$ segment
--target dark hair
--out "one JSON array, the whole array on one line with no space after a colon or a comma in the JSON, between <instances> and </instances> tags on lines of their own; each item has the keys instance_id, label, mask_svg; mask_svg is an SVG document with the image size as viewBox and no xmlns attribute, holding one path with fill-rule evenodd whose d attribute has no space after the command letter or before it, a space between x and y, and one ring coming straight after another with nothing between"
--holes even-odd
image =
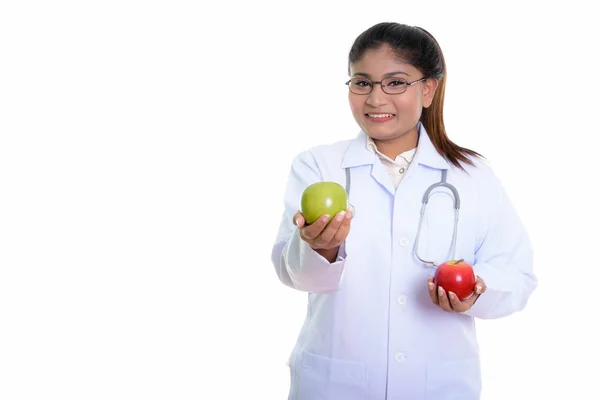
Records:
<instances>
[{"instance_id":1,"label":"dark hair","mask_svg":"<svg viewBox=\"0 0 600 400\"><path fill-rule=\"evenodd\" d=\"M458 146L449 139L444 126L443 111L446 77L446 67L444 57L441 49L435 38L423 28L409 26L397 23L379 23L366 30L357 37L349 53L348 69L355 62L361 59L365 51L377 49L384 45L388 45L402 61L411 64L422 72L425 78L436 78L439 82L431 106L423 109L420 119L437 151L445 158L453 164L462 169L461 161L473 165L468 155L484 157L472 150Z\"/></svg>"}]
</instances>

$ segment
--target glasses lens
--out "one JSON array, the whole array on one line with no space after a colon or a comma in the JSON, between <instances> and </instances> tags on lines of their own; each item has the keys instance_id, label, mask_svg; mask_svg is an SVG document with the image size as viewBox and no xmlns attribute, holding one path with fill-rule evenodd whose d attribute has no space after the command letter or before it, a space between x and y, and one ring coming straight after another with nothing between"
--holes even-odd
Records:
<instances>
[{"instance_id":1,"label":"glasses lens","mask_svg":"<svg viewBox=\"0 0 600 400\"><path fill-rule=\"evenodd\" d=\"M405 92L407 88L407 81L403 79L399 78L391 77L392 78L387 78L382 81L383 88L386 93L395 94L399 94Z\"/></svg>"},{"instance_id":2,"label":"glasses lens","mask_svg":"<svg viewBox=\"0 0 600 400\"><path fill-rule=\"evenodd\" d=\"M350 80L349 84L349 88L351 92L358 94L366 94L370 93L372 86L372 85L371 81L365 78L354 78Z\"/></svg>"}]
</instances>

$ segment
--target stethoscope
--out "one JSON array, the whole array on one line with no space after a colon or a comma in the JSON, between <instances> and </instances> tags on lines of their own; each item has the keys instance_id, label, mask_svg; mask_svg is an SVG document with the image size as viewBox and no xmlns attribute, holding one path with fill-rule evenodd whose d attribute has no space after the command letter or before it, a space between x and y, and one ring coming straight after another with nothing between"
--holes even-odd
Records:
<instances>
[{"instance_id":1,"label":"stethoscope","mask_svg":"<svg viewBox=\"0 0 600 400\"><path fill-rule=\"evenodd\" d=\"M453 185L446 182L447 174L447 169L442 169L441 172L442 177L440 182L435 183L428 187L423 196L422 203L414 247L415 255L426 267L435 267L440 264L438 263L426 260L420 257L418 250L423 219L431 192L438 187L446 187L452 192L454 204L454 222L453 231L451 260L455 259L458 224L460 205L460 197L457 190ZM351 180L349 168L345 168L346 178L346 190L349 199L350 194ZM355 216L355 210L353 206L351 207Z\"/></svg>"}]
</instances>

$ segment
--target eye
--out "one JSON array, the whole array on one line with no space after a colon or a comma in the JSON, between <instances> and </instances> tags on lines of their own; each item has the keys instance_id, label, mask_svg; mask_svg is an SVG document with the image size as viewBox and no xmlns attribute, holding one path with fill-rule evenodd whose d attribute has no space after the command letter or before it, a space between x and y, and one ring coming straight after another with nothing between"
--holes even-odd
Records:
<instances>
[{"instance_id":1,"label":"eye","mask_svg":"<svg viewBox=\"0 0 600 400\"><path fill-rule=\"evenodd\" d=\"M371 86L371 82L369 80L359 79L353 79L352 83L358 87L367 87Z\"/></svg>"},{"instance_id":2,"label":"eye","mask_svg":"<svg viewBox=\"0 0 600 400\"><path fill-rule=\"evenodd\" d=\"M401 86L406 84L406 81L399 79L393 79L389 81L388 81L386 86L394 87L397 86Z\"/></svg>"}]
</instances>

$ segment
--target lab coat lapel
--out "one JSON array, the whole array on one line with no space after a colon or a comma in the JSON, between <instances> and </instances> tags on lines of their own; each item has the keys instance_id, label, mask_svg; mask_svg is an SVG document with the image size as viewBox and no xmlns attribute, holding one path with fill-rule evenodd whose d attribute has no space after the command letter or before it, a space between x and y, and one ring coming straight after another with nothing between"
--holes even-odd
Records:
<instances>
[{"instance_id":1,"label":"lab coat lapel","mask_svg":"<svg viewBox=\"0 0 600 400\"><path fill-rule=\"evenodd\" d=\"M395 193L395 189L392 184L392 180L381 161L373 164L371 171L371 176L383 187L384 187L393 197Z\"/></svg>"},{"instance_id":2,"label":"lab coat lapel","mask_svg":"<svg viewBox=\"0 0 600 400\"><path fill-rule=\"evenodd\" d=\"M450 165L447 160L438 153L433 144L428 134L422 124L419 124L419 139L417 149L412 164L421 165L431 168L440 169L448 169Z\"/></svg>"},{"instance_id":3,"label":"lab coat lapel","mask_svg":"<svg viewBox=\"0 0 600 400\"><path fill-rule=\"evenodd\" d=\"M370 165L371 169L370 173L373 178L393 196L395 192L391 179L387 172L375 153L371 152L367 149L367 136L362 130L355 139L351 141L345 154L342 160L341 168L349 168Z\"/></svg>"}]
</instances>

